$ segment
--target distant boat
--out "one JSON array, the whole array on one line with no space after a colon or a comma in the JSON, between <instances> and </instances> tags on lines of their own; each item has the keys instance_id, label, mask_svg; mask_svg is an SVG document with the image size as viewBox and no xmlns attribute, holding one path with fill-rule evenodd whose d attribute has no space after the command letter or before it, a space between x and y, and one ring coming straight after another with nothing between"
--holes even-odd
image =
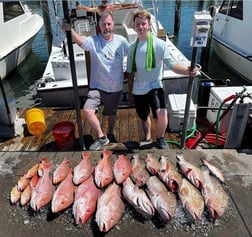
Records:
<instances>
[{"instance_id":1,"label":"distant boat","mask_svg":"<svg viewBox=\"0 0 252 237\"><path fill-rule=\"evenodd\" d=\"M43 19L39 15L34 13L25 5L20 1L0 1L0 27L1 31L0 44L0 75L3 80L13 69L14 69L27 57L31 50L32 43L36 35L39 31L43 25Z\"/></svg>"},{"instance_id":2,"label":"distant boat","mask_svg":"<svg viewBox=\"0 0 252 237\"><path fill-rule=\"evenodd\" d=\"M67 52L67 45L56 45L54 44L46 67L37 89L37 92L42 102L46 106L74 106L75 102L74 97L73 86L71 77L70 64L69 58ZM142 1L137 0L135 1L120 1L120 3L114 3L113 16L115 24L114 33L124 36L131 43L136 39L137 34L132 27L133 14L140 9L144 9ZM78 88L79 92L79 96L85 99L88 89L88 83L89 61L85 52L77 45L73 43ZM157 17L157 10L156 1L152 1L152 8L147 10L151 13L151 30L153 34L163 39L167 44L170 49L172 56L182 64L189 66L190 62L170 40L164 28L158 20ZM96 34L95 25L96 27L96 14L93 12L87 12L83 10L78 10L72 9L71 13L73 25L76 31L82 35L91 35ZM187 78L186 76L177 74L165 67L163 76L164 86L175 93L174 85L181 90L187 86L187 83L183 80L177 83L170 82L167 87L165 83L166 79ZM127 89L128 87L125 81L124 86L122 101L127 97ZM126 68L126 57L124 67ZM185 88L182 92L186 92Z\"/></svg>"},{"instance_id":3,"label":"distant boat","mask_svg":"<svg viewBox=\"0 0 252 237\"><path fill-rule=\"evenodd\" d=\"M252 36L252 29L251 25L252 21L252 17L251 13L252 9L252 1L246 0L224 0L221 5L216 14L214 18L214 21L212 37L212 42L213 48L218 57L234 72L240 76L247 84L252 84L252 46L251 42Z\"/></svg>"}]
</instances>

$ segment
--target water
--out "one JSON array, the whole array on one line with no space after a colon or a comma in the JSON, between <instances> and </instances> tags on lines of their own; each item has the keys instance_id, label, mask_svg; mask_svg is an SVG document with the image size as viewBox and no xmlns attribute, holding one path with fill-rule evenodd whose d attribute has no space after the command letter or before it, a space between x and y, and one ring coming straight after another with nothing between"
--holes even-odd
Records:
<instances>
[{"instance_id":1,"label":"water","mask_svg":"<svg viewBox=\"0 0 252 237\"><path fill-rule=\"evenodd\" d=\"M45 39L45 30L43 27L36 37L33 44L32 51L28 58L15 70L11 73L3 83L7 96L15 98L16 102L18 108L27 108L41 105L40 101L36 93L36 84L42 75L46 65L48 58L47 43ZM174 43L190 60L192 55L192 49L190 45L190 40L192 29L192 25L194 12L198 10L198 6L197 1L182 1L181 18L181 24L179 33L174 40ZM173 34L174 24L174 15L175 3L174 1L160 0L158 4L159 10L159 19L169 34ZM209 70L208 74L211 78L218 79L230 79L232 85L241 85L241 83L222 66L214 53L211 52L209 63ZM33 1L26 2L31 9L42 16L42 13L39 2ZM50 9L51 21L55 29L55 19L52 5L52 1L48 1ZM145 7L147 8L151 7L150 1L144 1ZM90 1L81 1L82 5L89 4ZM198 61L200 56L198 52Z\"/></svg>"}]
</instances>

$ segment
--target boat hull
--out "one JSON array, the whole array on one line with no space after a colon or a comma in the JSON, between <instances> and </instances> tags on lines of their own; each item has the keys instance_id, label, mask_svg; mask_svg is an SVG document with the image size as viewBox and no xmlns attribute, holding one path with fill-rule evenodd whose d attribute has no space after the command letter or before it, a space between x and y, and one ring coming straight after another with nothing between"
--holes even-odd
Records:
<instances>
[{"instance_id":1,"label":"boat hull","mask_svg":"<svg viewBox=\"0 0 252 237\"><path fill-rule=\"evenodd\" d=\"M214 38L212 38L212 45L215 52L219 59L232 71L245 81L250 84L252 84L252 58L247 58L241 55L237 52L233 50L229 47L221 42Z\"/></svg>"}]
</instances>

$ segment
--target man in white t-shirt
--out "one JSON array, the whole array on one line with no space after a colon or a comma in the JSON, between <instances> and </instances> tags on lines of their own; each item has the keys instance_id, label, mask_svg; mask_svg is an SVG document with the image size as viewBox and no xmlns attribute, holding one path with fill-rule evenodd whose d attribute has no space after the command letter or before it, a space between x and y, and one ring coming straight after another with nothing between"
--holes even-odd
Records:
<instances>
[{"instance_id":1,"label":"man in white t-shirt","mask_svg":"<svg viewBox=\"0 0 252 237\"><path fill-rule=\"evenodd\" d=\"M111 142L116 141L113 133L116 117L117 109L121 96L124 78L123 65L123 58L127 55L129 44L127 40L123 37L113 33L114 23L112 14L106 11L101 14L98 25L99 23L100 32L98 35L86 37L85 36L81 36L71 28L69 24L63 23L62 28L65 30L71 30L73 40L83 49L90 52L91 62L91 68L89 90L86 101L84 105L84 114L91 127L96 131L97 138L89 148L91 150L99 150L111 140ZM108 124L109 126L107 135L102 131L100 123L96 115L96 111L102 103L104 106L103 115L108 116Z\"/></svg>"}]
</instances>

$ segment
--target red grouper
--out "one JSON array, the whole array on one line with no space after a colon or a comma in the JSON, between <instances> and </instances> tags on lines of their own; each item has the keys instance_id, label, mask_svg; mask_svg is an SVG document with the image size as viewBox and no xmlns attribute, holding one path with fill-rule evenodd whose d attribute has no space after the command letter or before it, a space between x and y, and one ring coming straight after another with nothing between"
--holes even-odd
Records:
<instances>
[{"instance_id":1,"label":"red grouper","mask_svg":"<svg viewBox=\"0 0 252 237\"><path fill-rule=\"evenodd\" d=\"M112 227L118 223L121 218L123 213L124 213L125 207L123 202L121 198L121 190L120 186L115 183L114 183L107 187L105 191L98 199L96 215L95 219L101 232L105 232L109 231Z\"/></svg>"},{"instance_id":2,"label":"red grouper","mask_svg":"<svg viewBox=\"0 0 252 237\"><path fill-rule=\"evenodd\" d=\"M85 224L88 220L94 213L96 209L97 201L98 197L101 195L101 191L95 185L93 180L93 176L91 175L88 179L80 184L77 188L75 194L75 198L73 206L73 215L75 220L75 224Z\"/></svg>"}]
</instances>

